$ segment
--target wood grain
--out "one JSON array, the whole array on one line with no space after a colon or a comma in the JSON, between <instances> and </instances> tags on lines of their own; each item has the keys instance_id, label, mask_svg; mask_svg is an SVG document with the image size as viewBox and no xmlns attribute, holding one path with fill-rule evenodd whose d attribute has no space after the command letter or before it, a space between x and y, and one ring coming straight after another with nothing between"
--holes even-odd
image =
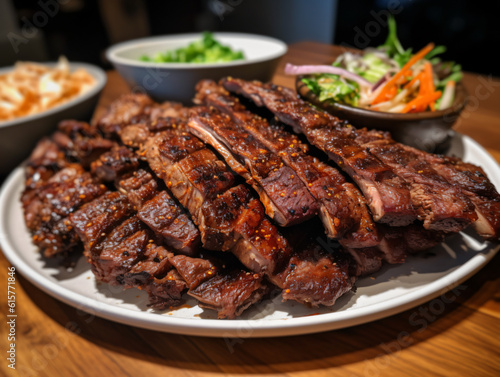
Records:
<instances>
[{"instance_id":1,"label":"wood grain","mask_svg":"<svg viewBox=\"0 0 500 377\"><path fill-rule=\"evenodd\" d=\"M0 376L76 376L183 376L295 376L329 377L334 376L500 376L500 256L498 254L485 268L446 296L451 303L441 305L438 298L406 312L364 325L317 334L284 338L231 340L186 336L162 333L131 327L102 319L59 302L43 292L17 274L16 372L10 369L4 356L9 348L6 320L0 325ZM500 162L500 93L495 87L488 96L478 101L478 106L456 125L457 130L470 136L485 147ZM275 83L292 86L294 79L281 74L284 61L298 64L311 63L329 63L342 48L310 42L291 45L274 78ZM101 114L103 108L127 89L126 85L116 72L108 72L109 80L95 115ZM487 79L468 73L465 80L469 93L473 93ZM6 287L8 261L0 254L0 283ZM6 288L0 297L0 313L8 313Z\"/></svg>"}]
</instances>

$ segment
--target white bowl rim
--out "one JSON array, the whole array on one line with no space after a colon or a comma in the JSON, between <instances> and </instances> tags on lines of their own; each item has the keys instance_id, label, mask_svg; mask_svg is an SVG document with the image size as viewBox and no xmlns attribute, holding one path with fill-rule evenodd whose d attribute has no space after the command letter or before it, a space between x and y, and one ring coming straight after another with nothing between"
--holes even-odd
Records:
<instances>
[{"instance_id":1,"label":"white bowl rim","mask_svg":"<svg viewBox=\"0 0 500 377\"><path fill-rule=\"evenodd\" d=\"M4 128L26 123L52 115L65 110L71 107L87 100L102 91L107 81L107 77L105 71L99 67L88 63L71 61L69 62L70 70L75 70L80 68L84 69L96 79L96 84L85 92L63 103L38 113L19 117L6 121L0 121L0 128ZM7 73L13 70L14 66L0 68L0 75ZM53 66L57 64L57 62L33 62L33 63L42 65Z\"/></svg>"},{"instance_id":2,"label":"white bowl rim","mask_svg":"<svg viewBox=\"0 0 500 377\"><path fill-rule=\"evenodd\" d=\"M288 47L286 43L278 39L263 35L245 33L227 32L213 32L214 38L236 38L255 39L274 43L278 48L276 52L259 58L238 60L229 62L215 63L169 63L147 62L139 60L121 57L116 54L134 48L137 44L146 45L153 45L182 38L186 38L195 40L200 38L203 33L199 32L196 33L192 33L163 35L131 40L119 43L110 47L106 51L106 58L113 63L136 67L150 67L180 69L221 68L233 66L246 65L270 60L281 57L288 51Z\"/></svg>"}]
</instances>

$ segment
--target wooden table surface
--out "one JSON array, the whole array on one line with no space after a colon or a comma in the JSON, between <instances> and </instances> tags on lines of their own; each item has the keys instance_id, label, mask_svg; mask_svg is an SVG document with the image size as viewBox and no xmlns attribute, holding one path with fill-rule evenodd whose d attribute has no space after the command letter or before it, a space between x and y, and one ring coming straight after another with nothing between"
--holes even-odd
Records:
<instances>
[{"instance_id":1,"label":"wooden table surface","mask_svg":"<svg viewBox=\"0 0 500 377\"><path fill-rule=\"evenodd\" d=\"M270 376L418 376L500 376L500 254L477 274L462 284L455 293L448 293L453 298L437 308L428 303L396 315L370 323L349 328L316 334L281 338L243 339L233 342L224 339L187 336L156 332L119 324L84 313L53 298L35 287L18 273L16 277L16 370L9 369L8 353L10 346L7 321L8 307L7 299L8 261L0 253L0 281L4 288L0 298L3 320L0 326L0 376L49 376L53 377L80 376L213 376L224 375L245 376L249 375ZM500 81L467 73L464 81L470 96L469 105L456 125L456 130L475 139L500 162ZM342 49L309 41L292 45L277 71L274 82L292 87L294 79L283 75L282 70L285 61L297 64L316 63L329 63ZM109 72L109 81L102 95L96 115L111 101L129 90L116 72Z\"/></svg>"}]
</instances>

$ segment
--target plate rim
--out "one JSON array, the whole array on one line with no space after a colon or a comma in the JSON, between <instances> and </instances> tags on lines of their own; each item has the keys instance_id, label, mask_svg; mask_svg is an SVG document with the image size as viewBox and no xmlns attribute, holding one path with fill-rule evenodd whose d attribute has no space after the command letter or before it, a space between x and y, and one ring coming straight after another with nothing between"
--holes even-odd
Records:
<instances>
[{"instance_id":1,"label":"plate rim","mask_svg":"<svg viewBox=\"0 0 500 377\"><path fill-rule=\"evenodd\" d=\"M490 261L500 248L500 244L491 249L485 254L478 253L469 260L444 276L412 292L408 292L401 296L393 297L382 303L373 304L354 309L317 315L282 319L244 320L195 319L174 317L145 311L135 311L110 303L102 302L82 295L47 278L25 263L8 240L5 215L12 197L19 189L19 181L23 179L24 169L22 165L14 170L5 181L0 191L0 245L6 258L27 280L49 295L75 308L89 312L93 315L124 324L158 331L189 335L230 338L274 337L307 334L349 327L370 322L399 313L431 300L451 290L476 273ZM474 140L464 135L459 135L468 146L500 171L500 167L490 154Z\"/></svg>"}]
</instances>

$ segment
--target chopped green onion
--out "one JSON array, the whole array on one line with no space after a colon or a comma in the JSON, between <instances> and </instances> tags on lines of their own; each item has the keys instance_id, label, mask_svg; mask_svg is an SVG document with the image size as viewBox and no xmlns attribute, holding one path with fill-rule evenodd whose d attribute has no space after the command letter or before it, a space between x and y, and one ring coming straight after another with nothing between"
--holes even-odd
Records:
<instances>
[{"instance_id":1,"label":"chopped green onion","mask_svg":"<svg viewBox=\"0 0 500 377\"><path fill-rule=\"evenodd\" d=\"M151 57L147 55L144 55L139 58L141 61L161 63L218 63L244 59L244 55L242 51L234 51L228 46L223 45L215 39L212 33L204 32L201 39L193 42L185 47L163 53L158 53Z\"/></svg>"}]
</instances>

